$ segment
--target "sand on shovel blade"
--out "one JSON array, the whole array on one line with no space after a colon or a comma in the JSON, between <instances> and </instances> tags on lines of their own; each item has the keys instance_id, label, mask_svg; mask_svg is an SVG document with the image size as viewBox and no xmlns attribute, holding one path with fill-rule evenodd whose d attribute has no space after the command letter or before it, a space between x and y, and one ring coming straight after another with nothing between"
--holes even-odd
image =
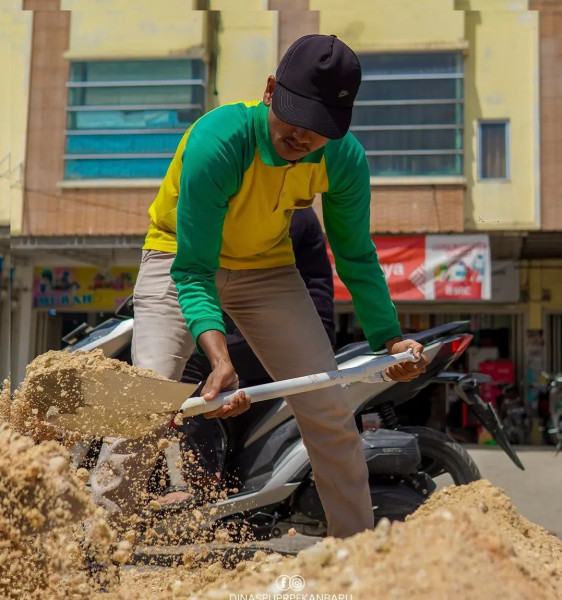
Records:
<instances>
[{"instance_id":1,"label":"sand on shovel blade","mask_svg":"<svg viewBox=\"0 0 562 600\"><path fill-rule=\"evenodd\" d=\"M28 420L37 420L47 429L49 425L55 429L77 432L86 436L103 436L137 438L142 436L171 419L182 403L196 389L195 385L178 383L166 379L147 369L139 369L117 360L105 358L100 350L72 353L51 351L37 357L28 367L25 380L17 392L12 410L21 423L18 429L29 430Z\"/></svg>"}]
</instances>

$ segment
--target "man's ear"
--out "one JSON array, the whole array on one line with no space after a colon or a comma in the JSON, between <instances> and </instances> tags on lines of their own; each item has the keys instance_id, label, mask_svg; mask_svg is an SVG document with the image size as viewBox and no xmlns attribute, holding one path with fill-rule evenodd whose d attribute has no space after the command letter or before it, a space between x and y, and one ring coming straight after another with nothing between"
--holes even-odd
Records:
<instances>
[{"instance_id":1,"label":"man's ear","mask_svg":"<svg viewBox=\"0 0 562 600\"><path fill-rule=\"evenodd\" d=\"M275 78L273 75L269 75L266 86L263 96L263 101L266 106L271 106L273 92L275 85Z\"/></svg>"}]
</instances>

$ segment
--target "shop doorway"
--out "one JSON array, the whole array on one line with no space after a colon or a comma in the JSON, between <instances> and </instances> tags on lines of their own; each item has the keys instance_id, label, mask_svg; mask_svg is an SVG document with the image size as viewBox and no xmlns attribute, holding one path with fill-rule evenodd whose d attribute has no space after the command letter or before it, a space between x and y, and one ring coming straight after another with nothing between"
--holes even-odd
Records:
<instances>
[{"instance_id":1,"label":"shop doorway","mask_svg":"<svg viewBox=\"0 0 562 600\"><path fill-rule=\"evenodd\" d=\"M546 370L550 373L558 373L562 372L562 313L546 313Z\"/></svg>"},{"instance_id":2,"label":"shop doorway","mask_svg":"<svg viewBox=\"0 0 562 600\"><path fill-rule=\"evenodd\" d=\"M93 327L96 326L111 316L109 313L95 312L64 312L53 310L46 311L37 311L34 347L33 346L34 357L50 350L59 350L64 346L62 338L84 322Z\"/></svg>"}]
</instances>

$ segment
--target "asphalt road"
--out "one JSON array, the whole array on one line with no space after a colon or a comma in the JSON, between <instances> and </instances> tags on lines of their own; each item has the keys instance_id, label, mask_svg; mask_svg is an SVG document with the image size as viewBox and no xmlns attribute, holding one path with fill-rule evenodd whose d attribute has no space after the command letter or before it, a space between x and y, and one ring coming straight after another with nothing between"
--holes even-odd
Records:
<instances>
[{"instance_id":1,"label":"asphalt road","mask_svg":"<svg viewBox=\"0 0 562 600\"><path fill-rule=\"evenodd\" d=\"M466 445L465 447L480 469L483 478L488 479L494 485L504 490L519 512L529 520L547 529L562 539L562 452L556 456L553 447L539 446L515 446L516 451L525 468L525 472L516 467L502 450L496 446Z\"/></svg>"}]
</instances>

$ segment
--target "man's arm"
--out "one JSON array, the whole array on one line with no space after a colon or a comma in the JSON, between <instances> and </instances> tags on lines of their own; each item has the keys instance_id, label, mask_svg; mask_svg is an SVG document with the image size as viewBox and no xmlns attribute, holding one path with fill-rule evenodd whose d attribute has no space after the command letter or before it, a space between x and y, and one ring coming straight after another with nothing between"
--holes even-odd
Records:
<instances>
[{"instance_id":1,"label":"man's arm","mask_svg":"<svg viewBox=\"0 0 562 600\"><path fill-rule=\"evenodd\" d=\"M207 113L192 128L185 144L179 188L176 219L177 243L177 254L171 269L171 275L177 286L179 302L188 327L196 342L203 331L210 330L225 331L215 278L219 265L219 257L222 244L222 231L230 197L238 191L245 168L244 157L248 155L247 144L245 107L237 105L229 105Z\"/></svg>"},{"instance_id":2,"label":"man's arm","mask_svg":"<svg viewBox=\"0 0 562 600\"><path fill-rule=\"evenodd\" d=\"M408 381L424 371L427 361L422 354L423 346L412 340L404 340L394 305L370 235L370 200L371 196L369 168L363 149L355 138L349 132L343 139L326 147L326 161L330 186L327 193L323 194L323 209L324 223L335 261L338 274L350 292L363 330L371 348L375 351L385 346L389 353L397 353L412 348L416 357L421 360L417 363L402 363L386 370L387 375L396 381Z\"/></svg>"},{"instance_id":3,"label":"man's arm","mask_svg":"<svg viewBox=\"0 0 562 600\"><path fill-rule=\"evenodd\" d=\"M176 284L179 302L189 330L201 351L197 341L200 334L209 329L225 332L215 279L219 264L219 256L222 240L222 230L228 202L230 173L226 172L224 166L219 166L215 157L207 155L204 149L203 134L194 128L188 140L184 151L176 218L177 236L177 253L171 269L171 275ZM220 170L218 176L216 170L218 166Z\"/></svg>"},{"instance_id":4,"label":"man's arm","mask_svg":"<svg viewBox=\"0 0 562 600\"><path fill-rule=\"evenodd\" d=\"M206 401L210 401L216 398L221 391L236 390L239 384L239 379L232 364L227 348L226 337L222 332L214 330L207 330L200 335L198 339L201 347L209 359L212 370L201 392ZM251 399L241 390L227 405L223 405L220 409L204 414L206 418L220 417L224 418L236 416L249 409Z\"/></svg>"},{"instance_id":5,"label":"man's arm","mask_svg":"<svg viewBox=\"0 0 562 600\"><path fill-rule=\"evenodd\" d=\"M238 380L227 351L224 323L215 278L219 265L219 256L222 243L222 230L230 196L238 189L244 168L242 162L243 148L237 148L238 137L232 133L228 135L228 127L232 127L232 114L226 124L221 122L222 114L218 109L200 120L193 128L186 142L180 181L176 221L177 235L177 253L171 269L171 275L177 287L178 299L189 330L197 344L198 350L204 352L211 363L212 371L202 392L206 400L213 400L221 390L238 388ZM242 394L227 406L206 416L234 416L247 408L249 401Z\"/></svg>"},{"instance_id":6,"label":"man's arm","mask_svg":"<svg viewBox=\"0 0 562 600\"><path fill-rule=\"evenodd\" d=\"M323 210L324 224L333 254L338 274L352 295L355 308L365 335L372 349L377 350L383 347L388 340L402 335L395 307L391 300L385 276L380 266L370 231L370 201L371 197L369 169L364 151L352 134L348 133L343 139L328 144L325 151L329 182L329 189L323 196Z\"/></svg>"}]
</instances>

